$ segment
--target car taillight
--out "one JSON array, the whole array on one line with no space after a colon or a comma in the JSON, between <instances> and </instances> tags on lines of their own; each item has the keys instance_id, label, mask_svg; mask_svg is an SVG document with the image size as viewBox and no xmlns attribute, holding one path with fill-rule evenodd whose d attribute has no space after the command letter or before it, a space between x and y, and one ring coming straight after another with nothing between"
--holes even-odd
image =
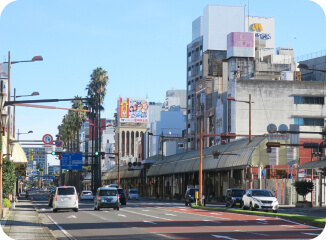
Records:
<instances>
[{"instance_id":1,"label":"car taillight","mask_svg":"<svg viewBox=\"0 0 326 240\"><path fill-rule=\"evenodd\" d=\"M117 196L118 201L120 198L119 193Z\"/></svg>"},{"instance_id":2,"label":"car taillight","mask_svg":"<svg viewBox=\"0 0 326 240\"><path fill-rule=\"evenodd\" d=\"M76 200L78 200L78 195L76 195Z\"/></svg>"},{"instance_id":3,"label":"car taillight","mask_svg":"<svg viewBox=\"0 0 326 240\"><path fill-rule=\"evenodd\" d=\"M98 196L98 200L101 200L101 196Z\"/></svg>"},{"instance_id":4,"label":"car taillight","mask_svg":"<svg viewBox=\"0 0 326 240\"><path fill-rule=\"evenodd\" d=\"M54 199L57 200L57 195L56 196L55 194Z\"/></svg>"}]
</instances>

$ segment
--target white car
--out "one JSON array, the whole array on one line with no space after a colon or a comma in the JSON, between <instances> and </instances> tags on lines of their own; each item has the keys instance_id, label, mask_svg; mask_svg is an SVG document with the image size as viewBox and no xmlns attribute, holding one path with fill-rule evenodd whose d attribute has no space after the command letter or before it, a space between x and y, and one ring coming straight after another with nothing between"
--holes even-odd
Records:
<instances>
[{"instance_id":1,"label":"white car","mask_svg":"<svg viewBox=\"0 0 326 240\"><path fill-rule=\"evenodd\" d=\"M129 200L132 199L138 200L139 199L138 196L138 190L136 189L129 189L128 192L128 198Z\"/></svg>"},{"instance_id":2,"label":"white car","mask_svg":"<svg viewBox=\"0 0 326 240\"><path fill-rule=\"evenodd\" d=\"M61 210L71 209L75 211L76 212L78 212L78 206L79 208L78 201L78 196L76 190L74 186L63 186L61 187L57 187L53 199L53 204L52 202L53 208L53 212L58 212L56 211L63 209Z\"/></svg>"},{"instance_id":3,"label":"white car","mask_svg":"<svg viewBox=\"0 0 326 240\"><path fill-rule=\"evenodd\" d=\"M279 206L278 200L275 197L269 190L249 189L243 197L242 199L243 203L242 205L243 209L247 209L248 208L253 211L253 210L257 210L272 211L275 213L277 213Z\"/></svg>"},{"instance_id":4,"label":"white car","mask_svg":"<svg viewBox=\"0 0 326 240\"><path fill-rule=\"evenodd\" d=\"M93 200L93 193L89 190L86 190L82 191L82 192L80 196L80 201L85 200Z\"/></svg>"}]
</instances>

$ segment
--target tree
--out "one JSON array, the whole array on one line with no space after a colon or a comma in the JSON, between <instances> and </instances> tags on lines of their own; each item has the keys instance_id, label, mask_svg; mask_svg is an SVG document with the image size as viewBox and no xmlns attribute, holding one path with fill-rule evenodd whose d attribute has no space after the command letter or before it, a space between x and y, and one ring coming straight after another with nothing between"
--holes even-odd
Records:
<instances>
[{"instance_id":1,"label":"tree","mask_svg":"<svg viewBox=\"0 0 326 240\"><path fill-rule=\"evenodd\" d=\"M17 179L16 180L15 171L15 164L8 158L4 158L3 161L3 198L7 198L9 194L11 194L13 193L15 184Z\"/></svg>"},{"instance_id":2,"label":"tree","mask_svg":"<svg viewBox=\"0 0 326 240\"><path fill-rule=\"evenodd\" d=\"M311 192L312 192L314 186L313 182L308 181L304 180L302 181L297 181L293 183L294 188L295 187L298 194L303 196L305 201L306 201L306 195Z\"/></svg>"}]
</instances>

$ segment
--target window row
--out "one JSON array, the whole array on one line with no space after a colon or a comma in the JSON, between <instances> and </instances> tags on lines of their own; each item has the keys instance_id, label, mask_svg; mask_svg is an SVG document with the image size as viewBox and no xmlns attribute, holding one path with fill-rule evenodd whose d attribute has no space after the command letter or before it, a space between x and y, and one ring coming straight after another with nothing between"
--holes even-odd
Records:
<instances>
[{"instance_id":1,"label":"window row","mask_svg":"<svg viewBox=\"0 0 326 240\"><path fill-rule=\"evenodd\" d=\"M315 104L324 105L324 97L308 97L298 96L294 96L294 104Z\"/></svg>"},{"instance_id":2,"label":"window row","mask_svg":"<svg viewBox=\"0 0 326 240\"><path fill-rule=\"evenodd\" d=\"M324 119L322 118L294 118L294 124L305 126L324 126Z\"/></svg>"}]
</instances>

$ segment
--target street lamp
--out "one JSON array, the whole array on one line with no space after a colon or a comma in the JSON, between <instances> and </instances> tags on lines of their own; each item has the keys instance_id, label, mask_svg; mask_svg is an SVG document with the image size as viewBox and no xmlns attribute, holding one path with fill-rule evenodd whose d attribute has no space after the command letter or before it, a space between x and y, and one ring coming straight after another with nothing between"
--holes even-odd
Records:
<instances>
[{"instance_id":1,"label":"street lamp","mask_svg":"<svg viewBox=\"0 0 326 240\"><path fill-rule=\"evenodd\" d=\"M34 132L32 131L31 130L26 133L20 133L18 128L18 131L17 136L18 136L17 140L19 141L19 135L24 134L29 134Z\"/></svg>"},{"instance_id":2,"label":"street lamp","mask_svg":"<svg viewBox=\"0 0 326 240\"><path fill-rule=\"evenodd\" d=\"M8 63L8 84L7 88L8 96L8 101L10 101L11 97L11 87L10 89L11 83L11 64L14 64L24 62L28 62L43 61L43 58L40 56L34 56L31 60L17 61L11 61L11 55L9 50L8 55L8 62L4 62L4 63ZM8 115L7 132L7 152L9 152L10 148L9 144L10 140L11 130L11 121L10 117L11 115L10 110L10 106L8 106L8 112L7 110ZM1 196L0 200L0 206L2 203L2 196ZM2 186L0 186L1 190L2 188ZM2 195L2 190L0 193ZM15 200L15 196L14 194L14 198ZM2 169L1 170L2 172Z\"/></svg>"},{"instance_id":3,"label":"street lamp","mask_svg":"<svg viewBox=\"0 0 326 240\"><path fill-rule=\"evenodd\" d=\"M249 105L249 144L252 140L251 131L251 104L255 102L252 102L251 99L251 94L249 94L249 101L245 101L237 100L233 97L228 97L227 100L230 101L241 102L248 103Z\"/></svg>"},{"instance_id":4,"label":"street lamp","mask_svg":"<svg viewBox=\"0 0 326 240\"><path fill-rule=\"evenodd\" d=\"M14 96L10 96L14 98L14 101L16 101L16 98L23 97L35 96L39 95L39 92L32 92L32 94L28 95L22 95L16 96L16 88L14 88ZM16 113L15 115L16 109L15 111L16 106L14 104L13 109L13 133L15 133L15 127L16 117ZM19 140L19 135L18 138Z\"/></svg>"}]
</instances>

